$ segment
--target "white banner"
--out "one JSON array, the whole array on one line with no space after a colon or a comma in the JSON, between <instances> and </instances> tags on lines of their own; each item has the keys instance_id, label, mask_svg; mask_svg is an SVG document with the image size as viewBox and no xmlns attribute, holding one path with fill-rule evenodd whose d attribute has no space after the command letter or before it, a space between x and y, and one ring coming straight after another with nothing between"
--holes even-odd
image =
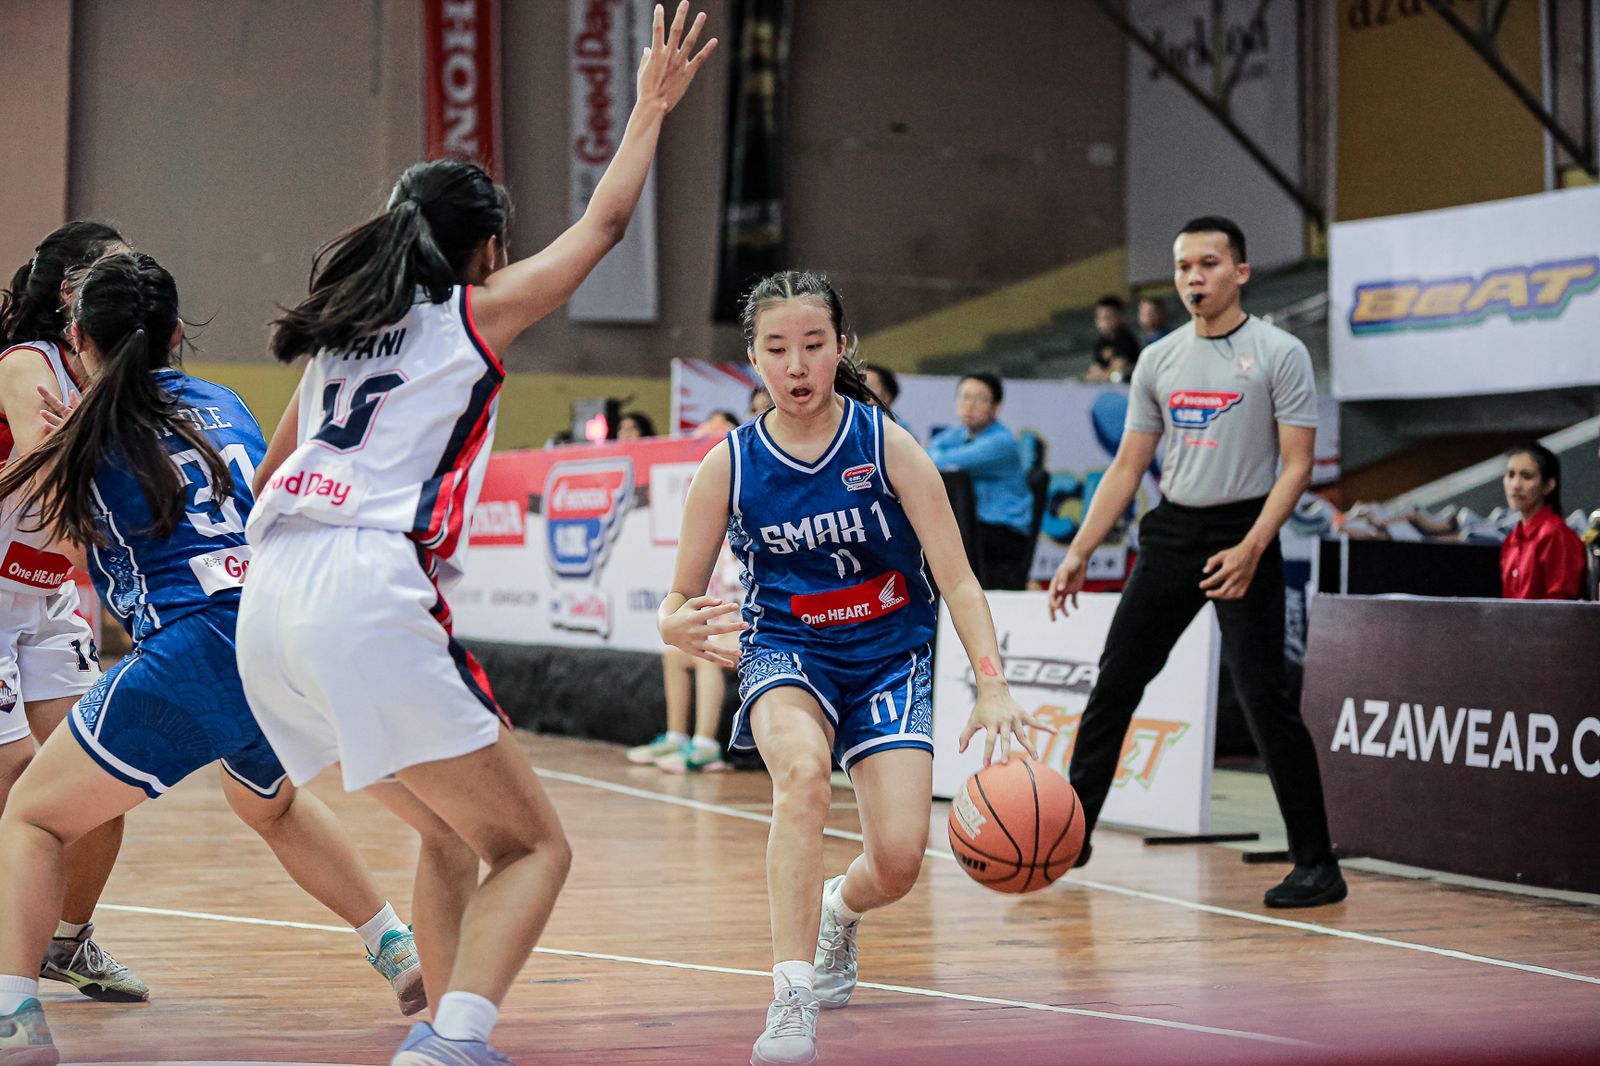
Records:
<instances>
[{"instance_id":1,"label":"white banner","mask_svg":"<svg viewBox=\"0 0 1600 1066\"><path fill-rule=\"evenodd\" d=\"M1333 225L1330 234L1330 335L1334 393L1342 400L1435 397L1520 391L1600 384L1600 197L1600 187L1589 187L1436 211Z\"/></svg>"},{"instance_id":2,"label":"white banner","mask_svg":"<svg viewBox=\"0 0 1600 1066\"><path fill-rule=\"evenodd\" d=\"M1100 821L1185 834L1209 832L1209 807L1220 635L1209 604L1185 631L1134 714ZM1065 776L1083 709L1098 676L1098 663L1119 595L1081 594L1079 611L1049 625L1044 592L989 592L989 600L1012 693L1025 710L1059 728L1056 736L1040 735L1042 760ZM982 765L983 746L975 740L964 754L958 751L960 734L969 719L975 689L968 660L948 615L941 605L934 683L934 796L948 798Z\"/></svg>"},{"instance_id":3,"label":"white banner","mask_svg":"<svg viewBox=\"0 0 1600 1066\"><path fill-rule=\"evenodd\" d=\"M1258 269L1295 261L1304 255L1303 223L1299 208L1201 105L1160 70L1147 54L1130 43L1128 55L1126 231L1130 282L1141 283L1172 276L1172 245L1180 227L1193 216L1216 214L1234 219L1246 233L1249 260ZM1203 91L1214 92L1239 63L1240 74L1227 101L1230 115L1292 181L1299 181L1300 161L1297 5L1263 4L1255 0L1222 0L1220 25L1212 19L1218 0L1129 0L1128 18Z\"/></svg>"},{"instance_id":4,"label":"white banner","mask_svg":"<svg viewBox=\"0 0 1600 1066\"><path fill-rule=\"evenodd\" d=\"M636 98L637 64L649 40L652 4L646 0L569 0L569 51L570 137L568 146L571 220L581 218L621 139ZM654 323L658 315L655 172L652 168L624 238L606 256L567 302L570 316L574 321Z\"/></svg>"}]
</instances>

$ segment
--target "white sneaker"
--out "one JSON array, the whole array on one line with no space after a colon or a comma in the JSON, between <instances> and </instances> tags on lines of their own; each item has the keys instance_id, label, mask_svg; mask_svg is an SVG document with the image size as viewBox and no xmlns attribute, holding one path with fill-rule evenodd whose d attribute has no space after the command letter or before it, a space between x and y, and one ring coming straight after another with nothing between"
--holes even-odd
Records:
<instances>
[{"instance_id":1,"label":"white sneaker","mask_svg":"<svg viewBox=\"0 0 1600 1066\"><path fill-rule=\"evenodd\" d=\"M823 888L823 903L818 943L814 959L814 975L815 993L821 1008L841 1008L847 1004L858 981L856 937L860 919L841 925L833 916L826 902L835 885L842 884L845 875L840 875L825 882Z\"/></svg>"},{"instance_id":2,"label":"white sneaker","mask_svg":"<svg viewBox=\"0 0 1600 1066\"><path fill-rule=\"evenodd\" d=\"M804 989L792 987L777 997L769 1008L766 1029L754 1044L750 1061L751 1066L811 1066L819 1061L816 1044L816 1029L819 1005L815 996Z\"/></svg>"}]
</instances>

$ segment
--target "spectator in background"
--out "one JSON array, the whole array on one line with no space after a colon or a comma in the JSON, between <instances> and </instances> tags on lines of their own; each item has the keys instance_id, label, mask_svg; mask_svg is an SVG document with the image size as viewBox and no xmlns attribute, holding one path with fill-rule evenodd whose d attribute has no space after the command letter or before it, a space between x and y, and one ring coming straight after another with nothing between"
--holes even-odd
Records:
<instances>
[{"instance_id":1,"label":"spectator in background","mask_svg":"<svg viewBox=\"0 0 1600 1066\"><path fill-rule=\"evenodd\" d=\"M1083 380L1092 383L1122 383L1130 379L1141 350L1138 340L1127 327L1119 327L1111 337L1098 340L1096 352Z\"/></svg>"},{"instance_id":2,"label":"spectator in background","mask_svg":"<svg viewBox=\"0 0 1600 1066\"><path fill-rule=\"evenodd\" d=\"M737 428L740 423L736 415L726 410L715 410L701 423L695 429L692 436L697 437L703 437L712 436L721 437Z\"/></svg>"},{"instance_id":3,"label":"spectator in background","mask_svg":"<svg viewBox=\"0 0 1600 1066\"><path fill-rule=\"evenodd\" d=\"M641 411L629 411L619 418L615 440L626 441L657 436L653 422L648 415Z\"/></svg>"},{"instance_id":4,"label":"spectator in background","mask_svg":"<svg viewBox=\"0 0 1600 1066\"><path fill-rule=\"evenodd\" d=\"M774 406L774 402L765 385L757 385L750 393L747 409L746 421L752 420L763 414Z\"/></svg>"},{"instance_id":5,"label":"spectator in background","mask_svg":"<svg viewBox=\"0 0 1600 1066\"><path fill-rule=\"evenodd\" d=\"M877 364L865 364L862 369L869 388L886 409L892 410L900 392L897 378L892 370Z\"/></svg>"},{"instance_id":6,"label":"spectator in background","mask_svg":"<svg viewBox=\"0 0 1600 1066\"><path fill-rule=\"evenodd\" d=\"M1503 485L1509 507L1521 513L1522 518L1503 543L1501 562L1503 597L1510 599L1579 599L1585 568L1583 544L1561 517L1559 459L1548 449L1536 443L1518 447L1508 455Z\"/></svg>"},{"instance_id":7,"label":"spectator in background","mask_svg":"<svg viewBox=\"0 0 1600 1066\"><path fill-rule=\"evenodd\" d=\"M1165 302L1157 297L1145 297L1140 299L1137 312L1138 326L1143 338L1142 345L1147 346L1154 343L1171 332Z\"/></svg>"},{"instance_id":8,"label":"spectator in background","mask_svg":"<svg viewBox=\"0 0 1600 1066\"><path fill-rule=\"evenodd\" d=\"M1025 588L1032 557L1032 496L1026 482L1018 444L1010 430L997 420L1004 395L1000 377L989 372L965 375L958 384L956 414L961 424L941 431L928 443L928 452L940 471L964 470L972 478L978 521L979 551L987 589L1018 590Z\"/></svg>"},{"instance_id":9,"label":"spectator in background","mask_svg":"<svg viewBox=\"0 0 1600 1066\"><path fill-rule=\"evenodd\" d=\"M1108 294L1101 297L1094 306L1094 324L1100 340L1108 340L1113 338L1119 330L1127 329L1124 300L1115 294Z\"/></svg>"}]
</instances>

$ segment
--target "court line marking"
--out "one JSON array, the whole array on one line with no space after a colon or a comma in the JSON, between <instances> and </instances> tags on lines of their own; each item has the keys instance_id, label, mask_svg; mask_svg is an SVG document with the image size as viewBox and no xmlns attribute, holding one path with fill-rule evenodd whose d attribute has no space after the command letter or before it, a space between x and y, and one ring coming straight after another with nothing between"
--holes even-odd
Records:
<instances>
[{"instance_id":1,"label":"court line marking","mask_svg":"<svg viewBox=\"0 0 1600 1066\"><path fill-rule=\"evenodd\" d=\"M1321 1046L1312 1042L1270 1034L1052 1004L959 993L942 990L862 981L856 987L929 998L1123 1022L1200 1034L1228 1037L1285 1046L1314 1048ZM103 903L97 909L119 912L246 925L348 934L354 930L325 924L229 915L178 909ZM683 962L597 952L535 946L535 954L730 975L771 978L770 971Z\"/></svg>"},{"instance_id":2,"label":"court line marking","mask_svg":"<svg viewBox=\"0 0 1600 1066\"><path fill-rule=\"evenodd\" d=\"M1413 951L1453 959L1600 986L1600 978L1562 970L1312 923L1244 911L1073 876L1062 883L1216 915L1380 946ZM569 773L535 767L536 772L543 777L639 798L771 825L771 816ZM863 842L862 834L825 826L824 836ZM954 854L929 846L925 854L954 862Z\"/></svg>"}]
</instances>

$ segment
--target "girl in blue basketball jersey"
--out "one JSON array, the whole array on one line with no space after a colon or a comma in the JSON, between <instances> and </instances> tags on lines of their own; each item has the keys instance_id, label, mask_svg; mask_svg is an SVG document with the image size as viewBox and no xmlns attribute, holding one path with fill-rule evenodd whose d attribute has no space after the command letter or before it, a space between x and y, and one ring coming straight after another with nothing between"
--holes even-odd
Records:
<instances>
[{"instance_id":1,"label":"girl in blue basketball jersey","mask_svg":"<svg viewBox=\"0 0 1600 1066\"><path fill-rule=\"evenodd\" d=\"M816 1062L816 1011L846 1005L856 984L856 930L862 914L904 897L916 882L927 841L932 783L930 642L935 630L934 594L924 567L936 578L973 669L978 697L961 739L962 750L979 730L987 731L985 761L1008 754L1012 739L1033 754L1025 727L1049 728L1027 716L1008 691L986 598L973 574L938 471L912 436L888 418L854 364L851 339L838 296L821 275L790 271L765 278L747 297L742 318L749 356L774 400L775 408L729 434L702 462L689 491L672 588L657 617L664 642L705 659L738 667L741 697L732 746L759 750L772 776L775 803L766 863L774 945L774 999L751 1059L754 1066ZM864 851L843 874L823 882L822 832L830 803L830 770L835 757L852 777L862 822ZM743 563L743 603L726 602L704 595L723 536ZM738 653L727 653L713 638L740 631Z\"/></svg>"},{"instance_id":2,"label":"girl in blue basketball jersey","mask_svg":"<svg viewBox=\"0 0 1600 1066\"><path fill-rule=\"evenodd\" d=\"M425 1006L421 970L411 935L379 893L352 843L323 802L293 787L249 711L237 672L233 636L242 580L250 555L242 530L251 505L250 476L266 447L252 414L230 390L184 375L172 365L183 333L172 277L148 256L120 252L90 266L76 292L70 338L92 380L75 410L54 401L53 432L0 476L0 496L32 513L62 541L82 544L99 593L134 638L132 652L86 693L14 786L0 826L0 1063L55 1064L57 1056L36 994L38 963L60 912L64 846L218 760L229 805L267 842L298 884L356 928L409 1014Z\"/></svg>"}]
</instances>

